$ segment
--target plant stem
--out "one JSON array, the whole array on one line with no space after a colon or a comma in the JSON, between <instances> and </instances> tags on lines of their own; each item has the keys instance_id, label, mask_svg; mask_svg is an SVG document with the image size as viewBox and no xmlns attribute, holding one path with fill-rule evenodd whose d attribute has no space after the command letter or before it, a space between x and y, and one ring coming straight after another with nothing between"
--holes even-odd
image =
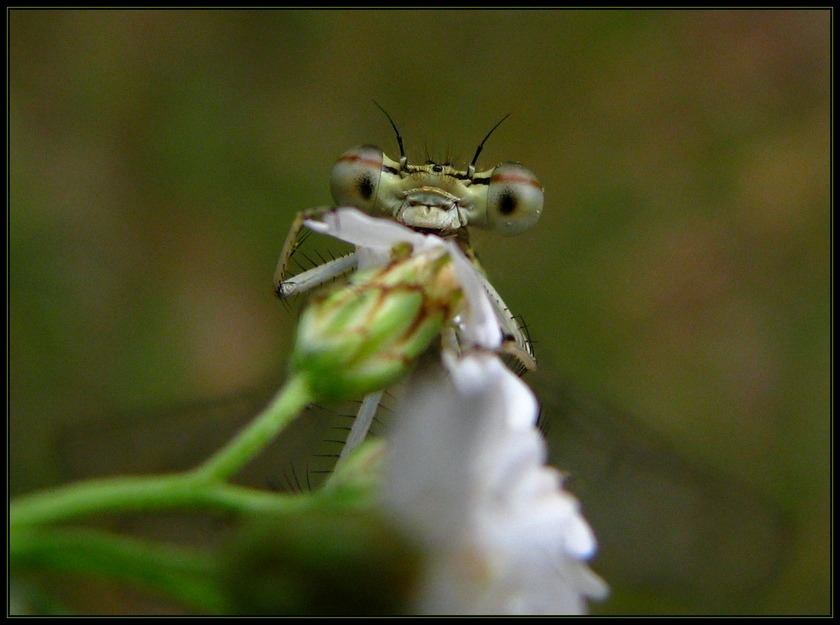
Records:
<instances>
[{"instance_id":1,"label":"plant stem","mask_svg":"<svg viewBox=\"0 0 840 625\"><path fill-rule=\"evenodd\" d=\"M211 481L215 480L222 481L231 477L270 443L286 425L288 425L313 398L308 384L303 375L294 375L275 395L267 407L247 426L234 437L228 444L191 472L195 479Z\"/></svg>"},{"instance_id":2,"label":"plant stem","mask_svg":"<svg viewBox=\"0 0 840 625\"><path fill-rule=\"evenodd\" d=\"M105 531L91 529L39 528L35 530L17 532L10 538L9 547L10 566L18 570L48 570L63 573L69 572L120 580L136 586L158 591L207 613L223 613L229 610L221 584L218 559L213 555L194 550L152 543L134 538L116 536Z\"/></svg>"},{"instance_id":3,"label":"plant stem","mask_svg":"<svg viewBox=\"0 0 840 625\"><path fill-rule=\"evenodd\" d=\"M157 476L127 476L90 480L24 496L12 502L9 512L10 528L58 522L104 512L121 512L173 508L198 507L240 512L278 509L287 510L307 505L302 499L261 492L229 484L224 482L268 445L311 399L307 384L301 376L294 376L278 392L266 408L228 444L197 468L187 473Z\"/></svg>"},{"instance_id":4,"label":"plant stem","mask_svg":"<svg viewBox=\"0 0 840 625\"><path fill-rule=\"evenodd\" d=\"M42 524L62 522L87 517L96 514L147 511L166 509L210 509L225 512L245 513L262 512L282 512L303 509L311 505L312 498L261 491L221 482L209 483L197 480L190 473L161 476L137 477L120 477L90 480L20 497L11 503L9 514L10 531Z\"/></svg>"}]
</instances>

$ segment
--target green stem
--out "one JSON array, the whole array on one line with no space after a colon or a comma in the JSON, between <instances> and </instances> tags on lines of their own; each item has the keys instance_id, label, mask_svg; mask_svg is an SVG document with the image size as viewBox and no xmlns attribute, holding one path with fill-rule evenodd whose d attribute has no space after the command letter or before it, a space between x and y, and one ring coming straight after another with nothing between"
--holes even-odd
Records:
<instances>
[{"instance_id":1,"label":"green stem","mask_svg":"<svg viewBox=\"0 0 840 625\"><path fill-rule=\"evenodd\" d=\"M12 502L9 512L10 531L41 524L62 522L87 517L95 514L151 511L165 509L209 509L224 512L248 513L259 512L284 512L303 509L311 505L311 498L260 491L226 483L208 483L198 480L191 474L139 477L119 477L85 481L21 497Z\"/></svg>"},{"instance_id":2,"label":"green stem","mask_svg":"<svg viewBox=\"0 0 840 625\"><path fill-rule=\"evenodd\" d=\"M9 508L10 528L63 521L104 512L123 512L173 508L198 507L243 512L298 508L307 498L280 496L231 485L224 482L268 445L311 399L307 383L301 376L295 376L278 392L266 408L228 444L195 470L181 474L142 477L126 476L85 481L18 498Z\"/></svg>"},{"instance_id":3,"label":"green stem","mask_svg":"<svg viewBox=\"0 0 840 625\"><path fill-rule=\"evenodd\" d=\"M29 569L79 573L113 579L160 592L208 613L223 613L229 611L222 588L217 558L188 549L155 544L133 538L121 537L100 530L86 529L40 529L18 532L9 537L9 565L18 570Z\"/></svg>"},{"instance_id":4,"label":"green stem","mask_svg":"<svg viewBox=\"0 0 840 625\"><path fill-rule=\"evenodd\" d=\"M270 443L286 425L292 421L304 407L314 399L306 379L300 374L291 378L277 393L263 412L224 447L192 472L196 479L207 480L225 480L231 477Z\"/></svg>"}]
</instances>

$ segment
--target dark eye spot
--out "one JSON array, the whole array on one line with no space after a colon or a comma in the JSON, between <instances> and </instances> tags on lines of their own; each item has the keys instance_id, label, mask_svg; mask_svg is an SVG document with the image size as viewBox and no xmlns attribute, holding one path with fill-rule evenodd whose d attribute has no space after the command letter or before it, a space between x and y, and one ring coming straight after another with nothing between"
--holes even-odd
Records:
<instances>
[{"instance_id":1,"label":"dark eye spot","mask_svg":"<svg viewBox=\"0 0 840 625\"><path fill-rule=\"evenodd\" d=\"M514 193L508 190L499 197L499 212L503 215L509 215L514 213L517 207L517 200Z\"/></svg>"},{"instance_id":2,"label":"dark eye spot","mask_svg":"<svg viewBox=\"0 0 840 625\"><path fill-rule=\"evenodd\" d=\"M439 173L443 171L443 166L436 164L434 165L433 165L432 169L434 172Z\"/></svg>"},{"instance_id":3,"label":"dark eye spot","mask_svg":"<svg viewBox=\"0 0 840 625\"><path fill-rule=\"evenodd\" d=\"M359 192L363 199L369 200L373 194L374 190L374 187L372 179L370 175L364 175L359 179L357 186Z\"/></svg>"}]
</instances>

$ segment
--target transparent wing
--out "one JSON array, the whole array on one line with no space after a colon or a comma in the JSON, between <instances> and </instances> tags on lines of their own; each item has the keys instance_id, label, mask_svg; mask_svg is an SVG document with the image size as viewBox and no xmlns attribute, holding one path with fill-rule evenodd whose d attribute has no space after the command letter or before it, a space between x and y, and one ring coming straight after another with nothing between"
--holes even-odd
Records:
<instances>
[{"instance_id":1,"label":"transparent wing","mask_svg":"<svg viewBox=\"0 0 840 625\"><path fill-rule=\"evenodd\" d=\"M608 581L617 596L627 589L672 596L704 612L735 612L743 600L769 587L783 565L790 535L786 519L775 507L748 488L687 460L635 421L614 408L581 398L552 380L547 387L536 387L550 446L552 464L569 473L568 487L581 498L585 515L594 528L601 548L593 568ZM278 386L276 382L267 388L200 404L137 415L118 415L85 421L62 436L57 449L66 474L73 479L116 474L167 472L191 469L214 452L263 407ZM310 407L279 439L235 480L252 486L294 491L315 489L333 469L352 431L359 404ZM303 239L293 239L287 269L288 278L308 275L352 250L334 239L303 233ZM534 358L527 335L489 284L499 316L511 338L512 355L523 369ZM388 410L364 411L373 420L372 433L386 431ZM339 279L343 271L329 271L329 280ZM378 400L392 408L393 396Z\"/></svg>"},{"instance_id":2,"label":"transparent wing","mask_svg":"<svg viewBox=\"0 0 840 625\"><path fill-rule=\"evenodd\" d=\"M649 428L617 408L570 391L567 387L555 383L536 389L543 402L541 420L549 443L551 463L567 473L567 487L580 498L585 516L598 537L599 553L592 567L608 581L615 592L626 590L674 597L704 613L737 613L769 591L785 566L792 539L792 524L780 508L749 487L687 459Z\"/></svg>"},{"instance_id":3,"label":"transparent wing","mask_svg":"<svg viewBox=\"0 0 840 625\"><path fill-rule=\"evenodd\" d=\"M280 384L273 383L262 388L254 389L231 396L201 401L187 405L163 408L151 408L132 413L93 416L79 421L58 435L55 442L55 457L61 474L72 480L121 474L146 474L181 471L193 468L220 448L267 404ZM235 482L258 488L277 490L306 490L317 488L332 471L353 425L360 403L350 401L337 404L309 406L269 448L234 478ZM382 398L370 428L371 436L377 436L383 431L382 420L387 418L394 400L387 392Z\"/></svg>"},{"instance_id":4,"label":"transparent wing","mask_svg":"<svg viewBox=\"0 0 840 625\"><path fill-rule=\"evenodd\" d=\"M560 385L538 385L536 390L542 404L542 421L550 445L551 463L568 473L567 487L577 494L599 541L599 551L592 567L609 582L615 600L627 592L671 598L682 606L705 613L733 613L769 590L785 564L791 538L789 522L777 507L748 487L687 460L638 421L610 406L579 397ZM262 407L277 386L151 414L120 415L83 421L62 436L57 446L65 470L72 479L123 473L146 473L189 469L214 451ZM269 449L235 481L262 488L295 491L315 489L335 466L360 404L348 403L340 406L313 406ZM385 394L372 426L373 435L385 434L397 397Z\"/></svg>"}]
</instances>

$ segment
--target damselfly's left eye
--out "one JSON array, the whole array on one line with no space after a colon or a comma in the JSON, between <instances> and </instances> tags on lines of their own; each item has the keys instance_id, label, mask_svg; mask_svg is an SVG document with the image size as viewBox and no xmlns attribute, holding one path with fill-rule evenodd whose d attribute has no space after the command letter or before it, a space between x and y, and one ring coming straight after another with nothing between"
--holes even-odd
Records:
<instances>
[{"instance_id":1,"label":"damselfly's left eye","mask_svg":"<svg viewBox=\"0 0 840 625\"><path fill-rule=\"evenodd\" d=\"M519 234L534 225L539 218L542 210L544 199L543 187L531 171L517 163L507 162L498 165L491 173L487 195L487 222L490 228L503 235L507 236Z\"/></svg>"},{"instance_id":2,"label":"damselfly's left eye","mask_svg":"<svg viewBox=\"0 0 840 625\"><path fill-rule=\"evenodd\" d=\"M343 154L338 160L333 168L331 175L331 190L333 198L338 206L351 206L370 213L376 202L383 162L383 154L380 149L372 145L364 145L352 148Z\"/></svg>"}]
</instances>

